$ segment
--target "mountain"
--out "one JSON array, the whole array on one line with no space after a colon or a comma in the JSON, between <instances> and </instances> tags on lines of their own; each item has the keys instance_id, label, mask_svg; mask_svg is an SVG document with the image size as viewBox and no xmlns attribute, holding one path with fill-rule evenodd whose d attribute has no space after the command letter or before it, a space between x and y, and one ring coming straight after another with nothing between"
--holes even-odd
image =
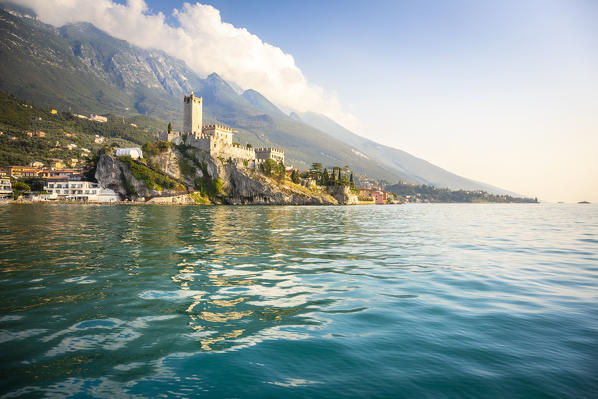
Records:
<instances>
[{"instance_id":1,"label":"mountain","mask_svg":"<svg viewBox=\"0 0 598 399\"><path fill-rule=\"evenodd\" d=\"M377 144L353 134L332 121L315 114L287 115L257 91L249 89L242 92L239 86L228 83L215 73L203 78L188 68L184 62L157 50L142 49L115 38L87 23L70 24L57 28L0 8L0 90L13 94L38 106L56 108L84 114L92 113L117 116L146 115L173 124L174 129L182 129L182 96L192 91L204 98L204 119L206 123L217 122L231 126L235 133L235 141L261 146L272 146L285 149L287 163L300 168L308 168L312 162L319 162L328 167L349 165L356 175L364 175L389 182L404 180L446 187L495 191L488 186L462 178L399 150Z\"/></svg>"},{"instance_id":2,"label":"mountain","mask_svg":"<svg viewBox=\"0 0 598 399\"><path fill-rule=\"evenodd\" d=\"M194 73L181 61L159 51L141 49L126 42L112 37L87 23L70 24L57 29L32 18L23 17L0 9L0 89L43 107L52 107L84 114L93 113L132 116L140 113L165 121L172 121L175 129L182 128L182 96L192 90L204 98L204 122L220 122L231 126L235 131L237 141L258 146L272 146L284 148L289 163L301 168L307 168L314 162L322 162L325 166L350 165L355 172L391 182L401 179L399 175L377 164L363 160L354 154L351 147L312 127L288 117L257 92L251 91L239 95L237 90L215 73L203 78Z\"/></svg>"},{"instance_id":3,"label":"mountain","mask_svg":"<svg viewBox=\"0 0 598 399\"><path fill-rule=\"evenodd\" d=\"M268 114L274 115L280 117L285 117L286 115L277 107L258 92L252 89L249 89L242 93L242 97L245 99L256 108Z\"/></svg>"},{"instance_id":4,"label":"mountain","mask_svg":"<svg viewBox=\"0 0 598 399\"><path fill-rule=\"evenodd\" d=\"M470 190L483 190L493 194L507 194L516 196L520 195L487 184L464 178L432 164L420 158L415 157L404 151L376 143L352 132L323 115L311 112L300 114L301 120L310 125L329 134L334 137L360 150L361 155L370 159L374 159L395 171L413 183L430 185L442 188Z\"/></svg>"}]
</instances>

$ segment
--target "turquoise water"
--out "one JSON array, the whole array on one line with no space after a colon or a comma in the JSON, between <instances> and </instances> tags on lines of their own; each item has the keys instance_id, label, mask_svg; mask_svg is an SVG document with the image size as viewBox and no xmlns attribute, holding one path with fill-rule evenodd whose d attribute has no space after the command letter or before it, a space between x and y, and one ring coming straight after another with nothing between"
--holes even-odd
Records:
<instances>
[{"instance_id":1,"label":"turquoise water","mask_svg":"<svg viewBox=\"0 0 598 399\"><path fill-rule=\"evenodd\" d=\"M20 205L0 205L0 354L0 394L9 397L253 397L431 397L598 398L598 207L591 205L411 205L399 206L317 207L212 207Z\"/></svg>"}]
</instances>

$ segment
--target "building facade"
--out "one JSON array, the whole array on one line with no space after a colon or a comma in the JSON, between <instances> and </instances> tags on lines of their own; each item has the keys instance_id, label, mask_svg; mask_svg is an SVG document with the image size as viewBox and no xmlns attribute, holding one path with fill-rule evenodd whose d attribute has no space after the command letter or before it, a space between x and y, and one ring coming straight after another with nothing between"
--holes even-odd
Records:
<instances>
[{"instance_id":1,"label":"building facade","mask_svg":"<svg viewBox=\"0 0 598 399\"><path fill-rule=\"evenodd\" d=\"M269 147L267 148L255 148L255 156L258 163L265 161L267 159L272 159L278 162L284 162L284 151L279 149Z\"/></svg>"},{"instance_id":2,"label":"building facade","mask_svg":"<svg viewBox=\"0 0 598 399\"><path fill-rule=\"evenodd\" d=\"M9 166L4 168L4 172L10 177L16 178L25 177L38 177L42 169L36 167L22 166Z\"/></svg>"},{"instance_id":3,"label":"building facade","mask_svg":"<svg viewBox=\"0 0 598 399\"><path fill-rule=\"evenodd\" d=\"M47 193L46 199L55 200L64 200L90 202L115 202L120 200L119 194L110 189L101 188L97 183L86 181L73 181L65 180L63 181L48 182L44 189Z\"/></svg>"},{"instance_id":4,"label":"building facade","mask_svg":"<svg viewBox=\"0 0 598 399\"><path fill-rule=\"evenodd\" d=\"M0 198L4 198L9 197L12 195L12 191L11 180L9 176L5 175L0 175Z\"/></svg>"},{"instance_id":5,"label":"building facade","mask_svg":"<svg viewBox=\"0 0 598 399\"><path fill-rule=\"evenodd\" d=\"M136 159L143 158L143 154L142 149L137 147L132 147L134 148L118 148L116 151L116 156L127 156L133 158L131 159Z\"/></svg>"}]
</instances>

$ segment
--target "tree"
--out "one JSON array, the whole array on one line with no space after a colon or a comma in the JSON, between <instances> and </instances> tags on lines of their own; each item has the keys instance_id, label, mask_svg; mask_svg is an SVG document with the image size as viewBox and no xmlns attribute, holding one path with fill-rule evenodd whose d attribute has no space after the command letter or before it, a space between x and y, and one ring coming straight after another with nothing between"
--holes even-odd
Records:
<instances>
[{"instance_id":1,"label":"tree","mask_svg":"<svg viewBox=\"0 0 598 399\"><path fill-rule=\"evenodd\" d=\"M167 129L168 133L171 133L172 131L172 125L169 121Z\"/></svg>"},{"instance_id":2,"label":"tree","mask_svg":"<svg viewBox=\"0 0 598 399\"><path fill-rule=\"evenodd\" d=\"M309 171L311 177L315 180L316 184L322 184L322 164L318 162L313 162L312 165L311 169Z\"/></svg>"},{"instance_id":3,"label":"tree","mask_svg":"<svg viewBox=\"0 0 598 399\"><path fill-rule=\"evenodd\" d=\"M279 161L278 166L277 173L277 177L280 179L278 180L282 180L285 178L286 174L286 169L282 161Z\"/></svg>"},{"instance_id":4,"label":"tree","mask_svg":"<svg viewBox=\"0 0 598 399\"><path fill-rule=\"evenodd\" d=\"M349 182L351 187L354 188L355 186L353 172L351 172L350 176L350 180Z\"/></svg>"},{"instance_id":5,"label":"tree","mask_svg":"<svg viewBox=\"0 0 598 399\"><path fill-rule=\"evenodd\" d=\"M278 178L284 177L285 170L282 162L278 163L272 158L267 159L259 165L259 169L267 176L274 176Z\"/></svg>"},{"instance_id":6,"label":"tree","mask_svg":"<svg viewBox=\"0 0 598 399\"><path fill-rule=\"evenodd\" d=\"M330 181L330 176L329 176L327 168L325 168L323 173L322 184L322 185L327 186L329 185Z\"/></svg>"},{"instance_id":7,"label":"tree","mask_svg":"<svg viewBox=\"0 0 598 399\"><path fill-rule=\"evenodd\" d=\"M249 143L245 146L250 149L253 148L252 144Z\"/></svg>"},{"instance_id":8,"label":"tree","mask_svg":"<svg viewBox=\"0 0 598 399\"><path fill-rule=\"evenodd\" d=\"M12 187L13 191L31 191L30 186L23 182L16 182L12 184Z\"/></svg>"},{"instance_id":9,"label":"tree","mask_svg":"<svg viewBox=\"0 0 598 399\"><path fill-rule=\"evenodd\" d=\"M298 184L300 183L300 179L299 174L296 169L294 169L291 174L291 179L293 183Z\"/></svg>"},{"instance_id":10,"label":"tree","mask_svg":"<svg viewBox=\"0 0 598 399\"><path fill-rule=\"evenodd\" d=\"M12 184L13 195L13 199L18 199L19 196L24 192L29 192L31 191L30 186L23 182L16 182Z\"/></svg>"}]
</instances>

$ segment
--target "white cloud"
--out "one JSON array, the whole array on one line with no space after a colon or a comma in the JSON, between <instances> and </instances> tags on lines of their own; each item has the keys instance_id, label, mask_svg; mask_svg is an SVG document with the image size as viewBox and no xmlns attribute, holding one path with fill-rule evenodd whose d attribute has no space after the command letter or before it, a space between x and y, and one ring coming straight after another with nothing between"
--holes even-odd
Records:
<instances>
[{"instance_id":1,"label":"white cloud","mask_svg":"<svg viewBox=\"0 0 598 399\"><path fill-rule=\"evenodd\" d=\"M295 63L294 58L279 48L263 42L260 38L244 29L222 21L219 11L210 5L184 3L181 9L174 9L173 14L180 26L171 26L166 22L164 14L150 12L144 0L128 0L126 5L117 4L110 0L20 0L19 4L31 7L42 21L57 26L77 22L89 22L113 36L127 41L139 47L159 49L186 62L192 69L201 75L216 72L226 80L231 81L245 89L254 88L279 106L301 112L312 111L323 113L349 128L358 128L360 124L355 117L343 111L335 94L309 82Z\"/></svg>"}]
</instances>

